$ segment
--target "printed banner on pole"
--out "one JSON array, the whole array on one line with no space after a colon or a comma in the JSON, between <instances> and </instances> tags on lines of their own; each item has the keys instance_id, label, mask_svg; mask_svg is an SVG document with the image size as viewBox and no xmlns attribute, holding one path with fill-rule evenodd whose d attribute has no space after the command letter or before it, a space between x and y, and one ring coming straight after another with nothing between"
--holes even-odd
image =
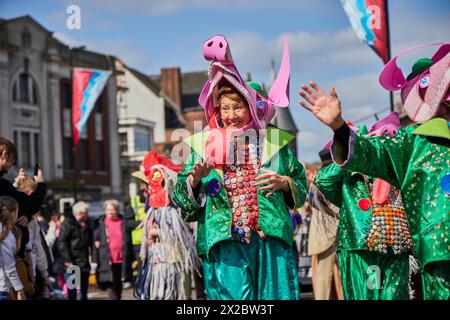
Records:
<instances>
[{"instance_id":1,"label":"printed banner on pole","mask_svg":"<svg viewBox=\"0 0 450 320\"><path fill-rule=\"evenodd\" d=\"M389 58L389 48L387 6L387 0L341 0L342 5L349 19L351 25L359 38L370 46L383 61L386 64Z\"/></svg>"},{"instance_id":2,"label":"printed banner on pole","mask_svg":"<svg viewBox=\"0 0 450 320\"><path fill-rule=\"evenodd\" d=\"M72 122L74 145L77 146L80 137L80 133L83 129L95 105L96 101L101 94L111 72L103 70L80 68L74 68L73 73L72 104Z\"/></svg>"}]
</instances>

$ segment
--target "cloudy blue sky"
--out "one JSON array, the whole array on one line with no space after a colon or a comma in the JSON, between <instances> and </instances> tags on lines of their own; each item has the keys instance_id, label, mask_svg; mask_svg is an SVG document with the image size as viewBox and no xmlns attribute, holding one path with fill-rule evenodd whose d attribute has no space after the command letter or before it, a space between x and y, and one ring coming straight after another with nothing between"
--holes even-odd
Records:
<instances>
[{"instance_id":1,"label":"cloudy blue sky","mask_svg":"<svg viewBox=\"0 0 450 320\"><path fill-rule=\"evenodd\" d=\"M157 74L162 67L180 66L183 72L205 70L209 64L203 59L201 48L204 41L215 33L228 37L233 57L242 74L250 71L254 80L268 82L270 73L270 61L274 58L278 66L282 51L282 38L288 36L291 55L291 103L290 108L300 132L298 139L299 159L309 162L318 160L317 153L331 136L331 131L298 106L298 86L313 79L326 88L334 84L342 101L345 118L355 121L389 107L389 94L378 85L378 75L382 68L382 62L370 48L360 42L351 28L339 0L164 0L82 0L78 1L52 0L27 1L23 0L0 0L0 18L11 18L27 14L32 16L62 41L70 45L86 45L88 49L118 56L128 64L147 74ZM450 0L389 0L392 50L393 55L412 45L437 41L450 41ZM81 7L81 30L70 30L66 28L67 8L72 3ZM432 51L426 49L400 59L399 64L408 67L417 58L430 55ZM363 123L369 124L374 120L370 119Z\"/></svg>"}]
</instances>

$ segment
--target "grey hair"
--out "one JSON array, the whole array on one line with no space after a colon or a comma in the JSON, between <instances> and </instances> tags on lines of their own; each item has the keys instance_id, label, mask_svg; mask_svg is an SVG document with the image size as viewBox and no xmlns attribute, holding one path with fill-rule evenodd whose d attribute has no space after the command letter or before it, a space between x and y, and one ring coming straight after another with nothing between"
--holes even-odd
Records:
<instances>
[{"instance_id":1,"label":"grey hair","mask_svg":"<svg viewBox=\"0 0 450 320\"><path fill-rule=\"evenodd\" d=\"M119 201L118 201L115 199L109 199L104 202L103 208L106 209L108 205L110 205L117 209L118 211L120 208L120 206Z\"/></svg>"},{"instance_id":2,"label":"grey hair","mask_svg":"<svg viewBox=\"0 0 450 320\"><path fill-rule=\"evenodd\" d=\"M89 210L89 206L86 202L82 201L79 201L75 203L72 208L73 214L78 214L86 211Z\"/></svg>"}]
</instances>

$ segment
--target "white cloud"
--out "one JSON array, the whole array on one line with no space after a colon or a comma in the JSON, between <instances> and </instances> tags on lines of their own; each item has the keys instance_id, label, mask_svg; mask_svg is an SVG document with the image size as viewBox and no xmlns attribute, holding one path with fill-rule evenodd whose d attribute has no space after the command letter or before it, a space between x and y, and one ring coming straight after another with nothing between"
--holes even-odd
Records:
<instances>
[{"instance_id":1,"label":"white cloud","mask_svg":"<svg viewBox=\"0 0 450 320\"><path fill-rule=\"evenodd\" d=\"M307 130L303 130L298 133L297 138L297 147L299 159L308 163L319 161L318 152L323 149L324 145L332 138L332 132L329 130L320 130L319 131L317 127L314 131Z\"/></svg>"},{"instance_id":2,"label":"white cloud","mask_svg":"<svg viewBox=\"0 0 450 320\"><path fill-rule=\"evenodd\" d=\"M81 29L84 33L84 31L91 32L101 30L101 31L106 30L110 31L116 29L121 26L120 21L106 18L100 14L96 14L100 11L92 10L85 10L85 6L80 6L81 22ZM64 10L58 10L51 13L47 16L47 19L50 23L61 26L66 26L66 21L69 16L64 9L64 5L62 8Z\"/></svg>"},{"instance_id":3,"label":"white cloud","mask_svg":"<svg viewBox=\"0 0 450 320\"><path fill-rule=\"evenodd\" d=\"M343 113L348 119L353 121L390 106L386 105L387 102L388 92L383 89L379 84L378 79L378 74L364 74L340 79L335 82L336 91L340 98L342 103Z\"/></svg>"},{"instance_id":4,"label":"white cloud","mask_svg":"<svg viewBox=\"0 0 450 320\"><path fill-rule=\"evenodd\" d=\"M323 133L322 132L304 131L300 131L297 138L300 140L300 144L302 149L315 150L319 144L319 146L323 146L330 138L332 136L325 137Z\"/></svg>"},{"instance_id":5,"label":"white cloud","mask_svg":"<svg viewBox=\"0 0 450 320\"><path fill-rule=\"evenodd\" d=\"M86 45L79 40L73 37L64 33L56 32L53 35L54 37L63 43L69 46L73 47L77 46Z\"/></svg>"},{"instance_id":6,"label":"white cloud","mask_svg":"<svg viewBox=\"0 0 450 320\"><path fill-rule=\"evenodd\" d=\"M300 10L303 12L323 12L331 10L331 3L320 1L303 1L281 0L230 0L226 1L222 0L168 0L164 1L160 0L139 0L127 1L125 5L123 0L79 0L78 3L81 8L86 7L95 7L114 12L124 14L133 14L153 16L168 15L175 14L190 10L216 12L237 12L235 10L253 12L260 10L282 11L289 10Z\"/></svg>"},{"instance_id":7,"label":"white cloud","mask_svg":"<svg viewBox=\"0 0 450 320\"><path fill-rule=\"evenodd\" d=\"M114 55L124 61L128 65L144 72L150 69L152 62L151 55L145 50L138 47L130 41L123 39L118 39L93 42L95 41L84 41L81 39L77 39L64 33L55 33L54 36L59 40L69 46L78 46L85 45L87 50L110 55Z\"/></svg>"}]
</instances>

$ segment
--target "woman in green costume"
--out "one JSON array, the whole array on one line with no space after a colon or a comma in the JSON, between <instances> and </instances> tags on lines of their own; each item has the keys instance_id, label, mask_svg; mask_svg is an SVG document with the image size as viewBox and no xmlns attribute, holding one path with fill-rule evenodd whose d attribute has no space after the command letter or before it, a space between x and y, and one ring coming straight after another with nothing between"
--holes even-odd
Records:
<instances>
[{"instance_id":1,"label":"woman in green costume","mask_svg":"<svg viewBox=\"0 0 450 320\"><path fill-rule=\"evenodd\" d=\"M267 96L261 86L256 83L245 84L234 66L225 37L217 36L207 41L204 48L205 57L213 61L210 67L209 79L199 100L204 109L209 125L205 130L188 138L185 142L192 148L184 169L179 175L174 194L174 200L181 208L183 217L188 221L198 221L197 240L197 250L203 261L206 294L209 299L252 299L259 300L299 298L299 288L296 264L292 248L293 234L292 222L289 209L298 209L306 198L306 180L304 168L293 155L287 143L294 139L291 135L276 128L266 126L275 113L274 105L277 95L279 104L288 104L286 91L289 81L289 61L284 58L277 82L278 94L271 90Z\"/></svg>"},{"instance_id":2,"label":"woman in green costume","mask_svg":"<svg viewBox=\"0 0 450 320\"><path fill-rule=\"evenodd\" d=\"M379 300L410 299L409 283L409 254L412 248L412 242L401 196L399 190L380 179L375 179L356 172L352 172L341 168L333 163L319 171L315 181L320 190L327 199L340 208L340 217L338 229L338 238L337 255L343 287L345 300ZM370 136L385 134L394 135L400 127L400 122L397 113L393 112L373 125L370 131ZM364 125L354 129L358 135L367 135L367 129Z\"/></svg>"},{"instance_id":3,"label":"woman in green costume","mask_svg":"<svg viewBox=\"0 0 450 320\"><path fill-rule=\"evenodd\" d=\"M340 101L332 87L329 96L312 81L309 86L303 85L301 93L306 102L302 101L301 105L311 112L320 120L334 131L334 139L332 150L334 161L343 168L383 179L401 190L414 246L414 252L421 266L423 293L424 299L450 299L450 248L449 243L450 215L450 131L449 127L450 115L450 43L440 44L441 46L431 59L426 58L418 60L412 67L412 71L406 79L396 63L397 57L388 62L380 75L380 82L385 89L393 91L401 89L403 108L414 124L400 129L396 135L391 137L368 138L357 135L349 129L342 118ZM404 50L403 54L417 48Z\"/></svg>"}]
</instances>

